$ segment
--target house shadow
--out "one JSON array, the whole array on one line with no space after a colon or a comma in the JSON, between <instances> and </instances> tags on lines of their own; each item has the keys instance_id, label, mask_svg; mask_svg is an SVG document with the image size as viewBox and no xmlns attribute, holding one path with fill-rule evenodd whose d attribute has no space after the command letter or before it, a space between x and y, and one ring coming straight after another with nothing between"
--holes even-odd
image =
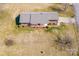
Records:
<instances>
[{"instance_id":1,"label":"house shadow","mask_svg":"<svg viewBox=\"0 0 79 59\"><path fill-rule=\"evenodd\" d=\"M15 22L18 27L20 24L19 20L20 22L20 15L19 15L15 18Z\"/></svg>"}]
</instances>

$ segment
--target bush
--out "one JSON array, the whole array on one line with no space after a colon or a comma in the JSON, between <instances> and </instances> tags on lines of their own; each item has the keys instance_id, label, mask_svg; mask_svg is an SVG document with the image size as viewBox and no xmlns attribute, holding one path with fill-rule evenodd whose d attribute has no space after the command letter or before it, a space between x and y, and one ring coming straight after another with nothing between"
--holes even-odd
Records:
<instances>
[{"instance_id":1,"label":"bush","mask_svg":"<svg viewBox=\"0 0 79 59\"><path fill-rule=\"evenodd\" d=\"M72 46L72 38L71 37L67 35L63 36L63 37L58 35L56 40L55 41L55 42L59 47L63 48L68 47L66 48L71 48Z\"/></svg>"},{"instance_id":2,"label":"bush","mask_svg":"<svg viewBox=\"0 0 79 59\"><path fill-rule=\"evenodd\" d=\"M15 20L16 25L20 25L19 21L20 19L20 15L18 15Z\"/></svg>"},{"instance_id":3,"label":"bush","mask_svg":"<svg viewBox=\"0 0 79 59\"><path fill-rule=\"evenodd\" d=\"M60 26L63 28L67 27L66 26L66 24L62 22L61 21Z\"/></svg>"},{"instance_id":4,"label":"bush","mask_svg":"<svg viewBox=\"0 0 79 59\"><path fill-rule=\"evenodd\" d=\"M45 31L48 32L54 33L55 32L59 32L57 31L61 29L58 27L48 27L50 26L46 27Z\"/></svg>"},{"instance_id":5,"label":"bush","mask_svg":"<svg viewBox=\"0 0 79 59\"><path fill-rule=\"evenodd\" d=\"M46 30L48 32L52 32L52 27L47 27Z\"/></svg>"},{"instance_id":6,"label":"bush","mask_svg":"<svg viewBox=\"0 0 79 59\"><path fill-rule=\"evenodd\" d=\"M14 41L10 39L6 39L4 42L6 46L10 46L14 45Z\"/></svg>"}]
</instances>

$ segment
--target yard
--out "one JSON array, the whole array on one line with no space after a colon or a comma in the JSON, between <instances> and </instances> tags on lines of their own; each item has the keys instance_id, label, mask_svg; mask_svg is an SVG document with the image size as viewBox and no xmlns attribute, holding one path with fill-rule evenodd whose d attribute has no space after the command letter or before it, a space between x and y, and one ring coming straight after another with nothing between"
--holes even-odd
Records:
<instances>
[{"instance_id":1,"label":"yard","mask_svg":"<svg viewBox=\"0 0 79 59\"><path fill-rule=\"evenodd\" d=\"M26 28L17 28L16 26L12 25L11 24L12 20L10 23L10 25L8 22L5 24L1 26L3 27L4 25L4 28L0 29L0 55L73 55L71 54L76 55L77 51L77 41L73 25L65 25L67 26L63 28L62 26L58 28L40 29L41 28L36 29L30 28L24 27ZM56 38L60 37L58 38L62 39L61 38L65 36L66 35L70 38L70 42L73 42L69 44L71 45L66 47L66 45L62 46L63 45L59 45L62 43L56 42L56 40L60 40ZM10 40L14 43L13 44L9 44L11 43L7 41L9 40ZM72 52L68 52L71 50L75 50L74 52L70 51ZM7 26L5 25L7 24L8 24ZM13 22L12 24L14 24ZM57 36L58 35L60 36ZM7 45L6 43L7 42Z\"/></svg>"},{"instance_id":2,"label":"yard","mask_svg":"<svg viewBox=\"0 0 79 59\"><path fill-rule=\"evenodd\" d=\"M20 56L24 55L22 56L27 55L45 55L43 56L48 55L46 56L50 55L48 56L57 55L77 55L78 45L78 43L76 35L77 35L76 33L76 29L74 25L73 24L69 25L64 25L57 27L50 28L46 29L39 29L41 28L35 29L27 27L21 28L23 27L18 28L15 23L15 16L21 11L16 10L18 11L14 12L16 9L16 7L14 11L11 6L11 9L10 10L9 8L7 11L7 9L2 12L4 13L1 13L0 18L0 55L10 55L8 56L13 55L20 55L18 56L22 55ZM4 18L3 16L4 14Z\"/></svg>"}]
</instances>

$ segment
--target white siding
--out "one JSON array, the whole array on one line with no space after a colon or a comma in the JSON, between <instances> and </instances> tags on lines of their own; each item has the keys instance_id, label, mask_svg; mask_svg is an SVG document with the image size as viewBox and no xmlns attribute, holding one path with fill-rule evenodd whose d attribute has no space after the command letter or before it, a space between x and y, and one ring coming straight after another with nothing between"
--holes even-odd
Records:
<instances>
[{"instance_id":1,"label":"white siding","mask_svg":"<svg viewBox=\"0 0 79 59\"><path fill-rule=\"evenodd\" d=\"M58 13L56 12L28 12L24 13L21 13L20 19L20 23L29 23L30 22L32 24L39 24L37 23L44 24L48 24L48 21L51 20L58 20Z\"/></svg>"},{"instance_id":2,"label":"white siding","mask_svg":"<svg viewBox=\"0 0 79 59\"><path fill-rule=\"evenodd\" d=\"M20 23L29 23L30 18L30 14L21 14L20 17Z\"/></svg>"}]
</instances>

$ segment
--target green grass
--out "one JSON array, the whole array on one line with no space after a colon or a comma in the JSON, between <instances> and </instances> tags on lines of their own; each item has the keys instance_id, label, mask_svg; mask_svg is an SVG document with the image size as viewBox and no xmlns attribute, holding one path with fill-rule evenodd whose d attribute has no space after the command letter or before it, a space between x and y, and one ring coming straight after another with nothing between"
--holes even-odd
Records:
<instances>
[{"instance_id":1,"label":"green grass","mask_svg":"<svg viewBox=\"0 0 79 59\"><path fill-rule=\"evenodd\" d=\"M29 27L19 27L15 26L13 30L13 33L16 34L24 33L25 32L29 32L33 31L33 28Z\"/></svg>"}]
</instances>

